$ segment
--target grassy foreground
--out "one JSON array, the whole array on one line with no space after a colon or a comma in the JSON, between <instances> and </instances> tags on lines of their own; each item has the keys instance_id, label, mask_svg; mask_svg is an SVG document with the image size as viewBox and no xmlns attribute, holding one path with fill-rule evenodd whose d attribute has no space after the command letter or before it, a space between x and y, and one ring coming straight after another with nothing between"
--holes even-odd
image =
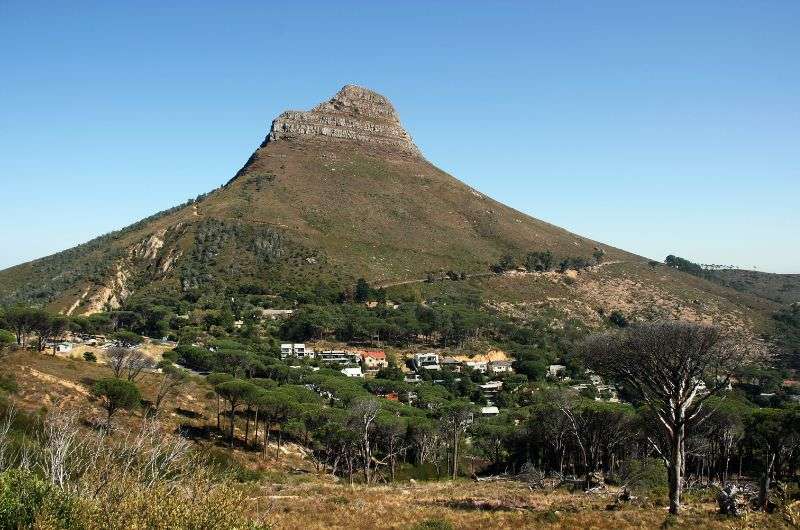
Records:
<instances>
[{"instance_id":1,"label":"grassy foreground","mask_svg":"<svg viewBox=\"0 0 800 530\"><path fill-rule=\"evenodd\" d=\"M690 495L684 513L678 518L668 517L665 499L637 499L614 510L608 509L616 493L600 494L571 493L563 490L549 491L530 491L527 485L516 482L478 482L463 480L454 482L412 483L364 488L313 481L265 486L260 493L270 524L279 529L376 528L406 529L547 528L586 528L609 529L644 528L796 528L800 517L800 506L796 502L791 513L774 514L750 513L738 519L718 515L712 495Z\"/></svg>"}]
</instances>

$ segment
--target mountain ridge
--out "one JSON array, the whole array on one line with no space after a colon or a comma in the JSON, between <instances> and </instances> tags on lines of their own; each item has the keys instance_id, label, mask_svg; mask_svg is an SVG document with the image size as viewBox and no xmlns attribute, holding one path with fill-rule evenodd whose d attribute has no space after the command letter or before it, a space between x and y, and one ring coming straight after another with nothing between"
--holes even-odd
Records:
<instances>
[{"instance_id":1,"label":"mountain ridge","mask_svg":"<svg viewBox=\"0 0 800 530\"><path fill-rule=\"evenodd\" d=\"M770 302L752 298L665 267L654 269L647 259L578 235L515 210L479 192L428 162L403 127L391 102L380 94L349 84L332 97L308 111L288 111L277 116L263 142L227 184L199 198L64 252L0 271L0 302L34 302L76 315L122 307L131 296L149 293L173 293L177 296L218 296L250 284L274 295L323 283L342 286L362 277L375 284L401 283L447 272L464 274L463 288L476 289L495 305L512 301L537 311L546 306L567 319L571 313L591 320L619 305L632 312L645 311L645 305L626 303L627 298L662 301L664 315L719 319L736 312L735 325L751 320L747 307L771 308ZM505 256L510 256L519 268L530 252L551 252L555 260L584 264L566 275L530 274L512 270L482 278ZM596 253L608 264L604 267L588 266Z\"/></svg>"}]
</instances>

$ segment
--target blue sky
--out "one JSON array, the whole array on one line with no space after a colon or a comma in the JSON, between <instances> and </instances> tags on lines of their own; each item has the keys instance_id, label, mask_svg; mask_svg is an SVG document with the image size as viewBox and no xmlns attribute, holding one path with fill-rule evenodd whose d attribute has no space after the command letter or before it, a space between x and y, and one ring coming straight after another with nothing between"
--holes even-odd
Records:
<instances>
[{"instance_id":1,"label":"blue sky","mask_svg":"<svg viewBox=\"0 0 800 530\"><path fill-rule=\"evenodd\" d=\"M482 191L522 211L587 236L659 260L670 252L704 263L733 264L770 272L800 272L800 1L553 2L145 2L45 2L0 0L0 268L67 248L226 183L265 136L272 118L284 109L308 109L348 83L364 85L389 96L418 145L432 162Z\"/></svg>"}]
</instances>

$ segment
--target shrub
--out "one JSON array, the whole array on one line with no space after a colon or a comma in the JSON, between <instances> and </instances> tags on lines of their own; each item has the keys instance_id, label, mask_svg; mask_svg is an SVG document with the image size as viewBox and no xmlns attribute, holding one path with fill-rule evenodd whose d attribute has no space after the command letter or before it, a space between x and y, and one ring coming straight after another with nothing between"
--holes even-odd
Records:
<instances>
[{"instance_id":1,"label":"shrub","mask_svg":"<svg viewBox=\"0 0 800 530\"><path fill-rule=\"evenodd\" d=\"M75 527L75 519L76 502L64 492L29 471L15 469L0 473L0 530L15 530L19 528L32 528L34 524L43 520L48 521L46 527L59 528L68 528Z\"/></svg>"},{"instance_id":2,"label":"shrub","mask_svg":"<svg viewBox=\"0 0 800 530\"><path fill-rule=\"evenodd\" d=\"M0 391L6 392L10 394L16 393L18 389L18 385L13 375L9 374L0 374Z\"/></svg>"},{"instance_id":3,"label":"shrub","mask_svg":"<svg viewBox=\"0 0 800 530\"><path fill-rule=\"evenodd\" d=\"M453 530L453 525L449 522L442 519L428 519L413 527L414 530Z\"/></svg>"},{"instance_id":4,"label":"shrub","mask_svg":"<svg viewBox=\"0 0 800 530\"><path fill-rule=\"evenodd\" d=\"M632 492L639 494L662 494L666 492L667 484L667 479L666 468L661 460L653 458L648 458L644 459L635 459L627 460L621 463L618 473L613 480L620 485L625 485Z\"/></svg>"},{"instance_id":5,"label":"shrub","mask_svg":"<svg viewBox=\"0 0 800 530\"><path fill-rule=\"evenodd\" d=\"M85 361L90 362L94 362L98 361L96 355L92 352L88 351L83 353L83 357Z\"/></svg>"}]
</instances>

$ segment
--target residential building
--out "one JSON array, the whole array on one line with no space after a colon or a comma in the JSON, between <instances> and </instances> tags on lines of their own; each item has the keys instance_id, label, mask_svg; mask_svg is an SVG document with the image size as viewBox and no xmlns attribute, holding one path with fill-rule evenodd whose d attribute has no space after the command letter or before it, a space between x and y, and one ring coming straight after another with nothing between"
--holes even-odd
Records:
<instances>
[{"instance_id":1,"label":"residential building","mask_svg":"<svg viewBox=\"0 0 800 530\"><path fill-rule=\"evenodd\" d=\"M551 379L559 379L563 378L566 374L566 366L557 364L553 364L548 366L547 377Z\"/></svg>"},{"instance_id":2,"label":"residential building","mask_svg":"<svg viewBox=\"0 0 800 530\"><path fill-rule=\"evenodd\" d=\"M447 368L454 372L461 372L461 364L458 360L453 357L448 356L444 357L440 360L440 367Z\"/></svg>"},{"instance_id":3,"label":"residential building","mask_svg":"<svg viewBox=\"0 0 800 530\"><path fill-rule=\"evenodd\" d=\"M262 309L261 314L263 318L267 318L272 320L276 320L280 318L288 318L293 314L294 310L288 309Z\"/></svg>"},{"instance_id":4,"label":"residential building","mask_svg":"<svg viewBox=\"0 0 800 530\"><path fill-rule=\"evenodd\" d=\"M341 373L348 377L354 377L363 378L364 376L360 366L354 367L346 367L341 369Z\"/></svg>"},{"instance_id":5,"label":"residential building","mask_svg":"<svg viewBox=\"0 0 800 530\"><path fill-rule=\"evenodd\" d=\"M325 350L316 353L316 357L323 362L338 364L358 364L361 360L361 356L359 353L340 350Z\"/></svg>"},{"instance_id":6,"label":"residential building","mask_svg":"<svg viewBox=\"0 0 800 530\"><path fill-rule=\"evenodd\" d=\"M376 371L389 366L385 352L381 350L366 350L361 352L360 351L362 357L364 366L367 371Z\"/></svg>"},{"instance_id":7,"label":"residential building","mask_svg":"<svg viewBox=\"0 0 800 530\"><path fill-rule=\"evenodd\" d=\"M485 406L481 407L480 411L483 416L495 416L499 414L499 408L496 406Z\"/></svg>"},{"instance_id":8,"label":"residential building","mask_svg":"<svg viewBox=\"0 0 800 530\"><path fill-rule=\"evenodd\" d=\"M511 361L491 361L488 366L490 373L509 373L513 372L512 363Z\"/></svg>"},{"instance_id":9,"label":"residential building","mask_svg":"<svg viewBox=\"0 0 800 530\"><path fill-rule=\"evenodd\" d=\"M438 354L432 353L420 353L414 355L413 361L414 367L418 371L422 369L433 370L440 370L439 359Z\"/></svg>"},{"instance_id":10,"label":"residential building","mask_svg":"<svg viewBox=\"0 0 800 530\"><path fill-rule=\"evenodd\" d=\"M491 395L495 394L501 390L503 385L503 381L491 381L486 383L478 385L478 386L482 391L485 395Z\"/></svg>"},{"instance_id":11,"label":"residential building","mask_svg":"<svg viewBox=\"0 0 800 530\"><path fill-rule=\"evenodd\" d=\"M281 354L281 358L284 359L288 357L297 357L301 358L308 357L313 357L314 353L312 349L307 349L304 343L282 343L280 348Z\"/></svg>"},{"instance_id":12,"label":"residential building","mask_svg":"<svg viewBox=\"0 0 800 530\"><path fill-rule=\"evenodd\" d=\"M481 361L471 360L469 361L465 361L464 364L465 367L470 368L474 370L482 373L486 373L488 368L488 361Z\"/></svg>"}]
</instances>

